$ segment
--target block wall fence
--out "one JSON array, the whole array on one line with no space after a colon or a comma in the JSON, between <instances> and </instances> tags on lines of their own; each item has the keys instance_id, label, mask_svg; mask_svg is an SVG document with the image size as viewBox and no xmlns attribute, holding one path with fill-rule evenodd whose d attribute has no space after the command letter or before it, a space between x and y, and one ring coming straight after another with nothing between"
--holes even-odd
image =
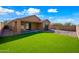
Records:
<instances>
[{"instance_id":1,"label":"block wall fence","mask_svg":"<svg viewBox=\"0 0 79 59\"><path fill-rule=\"evenodd\" d=\"M65 26L59 25L61 26L55 25L50 24L49 28L51 29L60 30L68 31L72 31L76 32L76 26Z\"/></svg>"}]
</instances>

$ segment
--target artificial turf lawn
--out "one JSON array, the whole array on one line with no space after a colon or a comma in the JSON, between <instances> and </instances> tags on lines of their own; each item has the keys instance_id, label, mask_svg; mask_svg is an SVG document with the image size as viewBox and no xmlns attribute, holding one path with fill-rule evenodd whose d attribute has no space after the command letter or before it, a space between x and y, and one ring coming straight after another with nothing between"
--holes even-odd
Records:
<instances>
[{"instance_id":1,"label":"artificial turf lawn","mask_svg":"<svg viewBox=\"0 0 79 59\"><path fill-rule=\"evenodd\" d=\"M45 33L32 33L24 34L13 36L8 37L4 37L0 39L0 52L31 52L38 53L43 52L41 53L45 52L46 54L46 52L50 53L55 52L61 52L59 53L64 52L79 52L79 42L78 38L76 38L68 36L58 34L52 33L47 33L43 32Z\"/></svg>"}]
</instances>

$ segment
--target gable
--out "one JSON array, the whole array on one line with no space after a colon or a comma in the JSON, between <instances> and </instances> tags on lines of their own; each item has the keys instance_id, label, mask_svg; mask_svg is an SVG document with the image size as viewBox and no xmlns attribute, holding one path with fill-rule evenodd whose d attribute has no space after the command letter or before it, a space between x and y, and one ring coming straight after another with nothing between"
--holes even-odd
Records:
<instances>
[{"instance_id":1,"label":"gable","mask_svg":"<svg viewBox=\"0 0 79 59\"><path fill-rule=\"evenodd\" d=\"M41 19L34 15L26 17L25 17L20 20L22 21L33 22L41 22Z\"/></svg>"},{"instance_id":2,"label":"gable","mask_svg":"<svg viewBox=\"0 0 79 59\"><path fill-rule=\"evenodd\" d=\"M48 23L49 25L50 21L46 19L46 20L41 21L44 23L42 24L44 24Z\"/></svg>"},{"instance_id":3,"label":"gable","mask_svg":"<svg viewBox=\"0 0 79 59\"><path fill-rule=\"evenodd\" d=\"M47 19L45 20L42 21L44 22L48 22L49 23L51 22Z\"/></svg>"}]
</instances>

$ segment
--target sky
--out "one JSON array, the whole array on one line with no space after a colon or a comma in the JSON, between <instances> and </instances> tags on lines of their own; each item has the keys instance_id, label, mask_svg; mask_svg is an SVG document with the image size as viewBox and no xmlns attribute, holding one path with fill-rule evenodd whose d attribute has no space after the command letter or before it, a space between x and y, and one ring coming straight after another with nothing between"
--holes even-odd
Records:
<instances>
[{"instance_id":1,"label":"sky","mask_svg":"<svg viewBox=\"0 0 79 59\"><path fill-rule=\"evenodd\" d=\"M65 23L70 22L74 24L79 24L79 6L0 6L0 22L7 20L12 20L18 18L26 17L32 15L36 15L37 16L42 20L48 19L51 23Z\"/></svg>"}]
</instances>

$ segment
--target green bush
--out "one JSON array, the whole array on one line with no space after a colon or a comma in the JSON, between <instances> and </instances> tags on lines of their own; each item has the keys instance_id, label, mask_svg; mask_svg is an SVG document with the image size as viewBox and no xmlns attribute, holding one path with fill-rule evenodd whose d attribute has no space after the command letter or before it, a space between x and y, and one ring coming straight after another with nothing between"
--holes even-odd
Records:
<instances>
[{"instance_id":1,"label":"green bush","mask_svg":"<svg viewBox=\"0 0 79 59\"><path fill-rule=\"evenodd\" d=\"M0 36L0 39L4 38Z\"/></svg>"}]
</instances>

